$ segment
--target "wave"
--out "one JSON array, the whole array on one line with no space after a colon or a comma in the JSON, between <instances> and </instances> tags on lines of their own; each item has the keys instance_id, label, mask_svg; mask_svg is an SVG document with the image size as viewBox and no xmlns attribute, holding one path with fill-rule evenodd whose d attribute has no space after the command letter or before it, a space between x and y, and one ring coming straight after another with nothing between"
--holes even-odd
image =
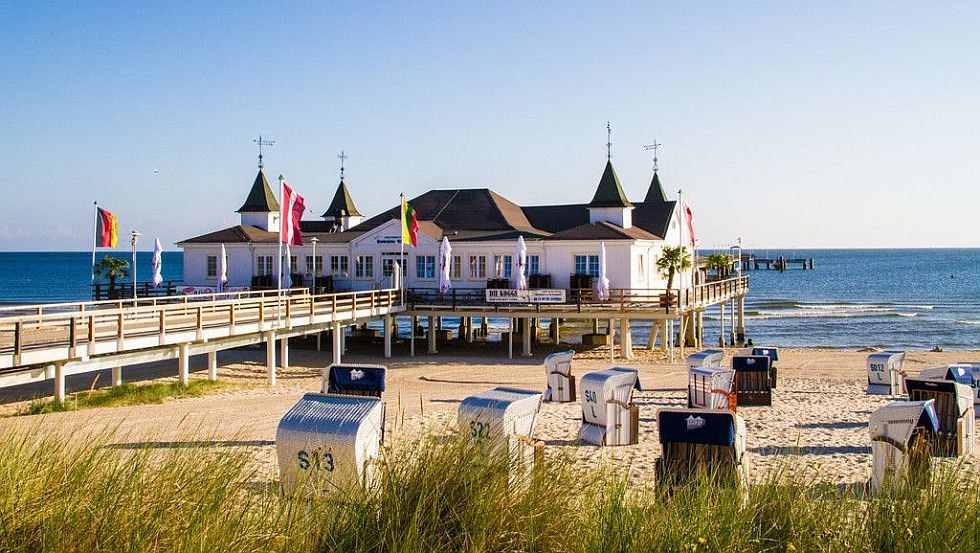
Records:
<instances>
[{"instance_id":1,"label":"wave","mask_svg":"<svg viewBox=\"0 0 980 553\"><path fill-rule=\"evenodd\" d=\"M760 312L755 315L746 315L746 319L751 320L796 319L871 319L894 318L906 318L917 317L919 313L905 313L886 310L881 310L877 311L848 311L826 312L789 311L781 312ZM979 320L976 324L980 324Z\"/></svg>"}]
</instances>

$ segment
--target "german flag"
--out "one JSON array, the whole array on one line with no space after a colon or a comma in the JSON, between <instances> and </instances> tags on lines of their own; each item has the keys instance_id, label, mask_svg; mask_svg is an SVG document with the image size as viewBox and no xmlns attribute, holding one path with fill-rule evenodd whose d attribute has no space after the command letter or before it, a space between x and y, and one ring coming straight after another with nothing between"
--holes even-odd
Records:
<instances>
[{"instance_id":1,"label":"german flag","mask_svg":"<svg viewBox=\"0 0 980 553\"><path fill-rule=\"evenodd\" d=\"M116 247L117 244L118 230L117 218L115 214L101 208L97 208L97 219L95 233L95 241L96 247Z\"/></svg>"}]
</instances>

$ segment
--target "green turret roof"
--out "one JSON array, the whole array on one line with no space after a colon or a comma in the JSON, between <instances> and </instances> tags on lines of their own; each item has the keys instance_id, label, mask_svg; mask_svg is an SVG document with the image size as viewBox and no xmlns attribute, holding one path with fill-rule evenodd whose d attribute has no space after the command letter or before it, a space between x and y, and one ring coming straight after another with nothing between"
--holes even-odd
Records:
<instances>
[{"instance_id":1,"label":"green turret roof","mask_svg":"<svg viewBox=\"0 0 980 553\"><path fill-rule=\"evenodd\" d=\"M249 212L274 212L279 210L280 206L273 193L262 170L260 169L245 202L236 212L240 213Z\"/></svg>"},{"instance_id":2,"label":"green turret roof","mask_svg":"<svg viewBox=\"0 0 980 553\"><path fill-rule=\"evenodd\" d=\"M612 165L608 160L592 201L588 205L589 208L600 208L611 207L632 208L633 206L627 199Z\"/></svg>"},{"instance_id":3,"label":"green turret roof","mask_svg":"<svg viewBox=\"0 0 980 553\"><path fill-rule=\"evenodd\" d=\"M341 218L341 210L347 216L363 216L357 209L343 179L342 178L331 203L327 210L320 216L325 218L330 217L337 219Z\"/></svg>"},{"instance_id":4,"label":"green turret roof","mask_svg":"<svg viewBox=\"0 0 980 553\"><path fill-rule=\"evenodd\" d=\"M655 170L651 183L644 200L644 204L657 203L662 203L667 201L667 199L659 179L657 172Z\"/></svg>"}]
</instances>

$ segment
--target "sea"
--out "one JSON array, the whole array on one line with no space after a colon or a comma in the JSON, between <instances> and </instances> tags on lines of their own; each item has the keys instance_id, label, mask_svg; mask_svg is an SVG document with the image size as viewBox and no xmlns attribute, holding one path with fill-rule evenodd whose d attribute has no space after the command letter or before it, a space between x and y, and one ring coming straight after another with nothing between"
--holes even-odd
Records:
<instances>
[{"instance_id":1,"label":"sea","mask_svg":"<svg viewBox=\"0 0 980 553\"><path fill-rule=\"evenodd\" d=\"M762 269L748 271L750 291L746 299L746 335L756 343L783 347L858 348L865 347L927 349L938 347L948 350L980 349L980 249L846 249L756 250L752 252L763 258L813 258L813 270L791 267L782 272ZM91 252L0 252L0 303L11 304L91 300L90 275ZM162 271L165 280L182 280L182 252L164 252ZM718 308L711 308L705 314L705 342L711 344L718 340ZM137 252L137 280L151 280L151 252ZM635 344L646 344L650 327L639 323L632 330ZM490 319L492 334L507 330L507 320ZM130 259L130 254L117 252L115 256ZM454 328L454 321L446 321L446 328Z\"/></svg>"}]
</instances>

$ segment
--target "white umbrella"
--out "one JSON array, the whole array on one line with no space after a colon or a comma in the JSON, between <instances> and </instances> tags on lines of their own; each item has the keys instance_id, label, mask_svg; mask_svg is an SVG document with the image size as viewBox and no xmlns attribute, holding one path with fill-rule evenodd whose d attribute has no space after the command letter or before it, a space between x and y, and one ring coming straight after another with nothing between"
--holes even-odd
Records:
<instances>
[{"instance_id":1,"label":"white umbrella","mask_svg":"<svg viewBox=\"0 0 980 553\"><path fill-rule=\"evenodd\" d=\"M528 288L527 279L525 273L525 269L527 261L527 251L523 236L519 236L517 242L515 259L518 276L517 277L517 290L525 290Z\"/></svg>"},{"instance_id":2,"label":"white umbrella","mask_svg":"<svg viewBox=\"0 0 980 553\"><path fill-rule=\"evenodd\" d=\"M228 280L227 272L226 251L224 244L222 244L220 249L219 264L219 279L218 290L219 292L223 291Z\"/></svg>"},{"instance_id":3,"label":"white umbrella","mask_svg":"<svg viewBox=\"0 0 980 553\"><path fill-rule=\"evenodd\" d=\"M606 275L606 251L604 242L600 242L599 261L599 276L596 283L595 289L597 297L601 302L609 299L609 280Z\"/></svg>"},{"instance_id":4,"label":"white umbrella","mask_svg":"<svg viewBox=\"0 0 980 553\"><path fill-rule=\"evenodd\" d=\"M163 283L162 270L162 247L158 238L156 237L152 260L152 268L153 272L152 281L154 286L159 286Z\"/></svg>"},{"instance_id":5,"label":"white umbrella","mask_svg":"<svg viewBox=\"0 0 980 553\"><path fill-rule=\"evenodd\" d=\"M439 287L440 293L448 293L452 288L452 284L450 278L450 274L451 256L452 248L449 242L448 237L444 237L440 249L440 264Z\"/></svg>"},{"instance_id":6,"label":"white umbrella","mask_svg":"<svg viewBox=\"0 0 980 553\"><path fill-rule=\"evenodd\" d=\"M283 273L282 282L282 287L286 289L291 289L293 285L291 274L291 260L290 245L286 242L285 247L284 254L281 265L282 275Z\"/></svg>"}]
</instances>

